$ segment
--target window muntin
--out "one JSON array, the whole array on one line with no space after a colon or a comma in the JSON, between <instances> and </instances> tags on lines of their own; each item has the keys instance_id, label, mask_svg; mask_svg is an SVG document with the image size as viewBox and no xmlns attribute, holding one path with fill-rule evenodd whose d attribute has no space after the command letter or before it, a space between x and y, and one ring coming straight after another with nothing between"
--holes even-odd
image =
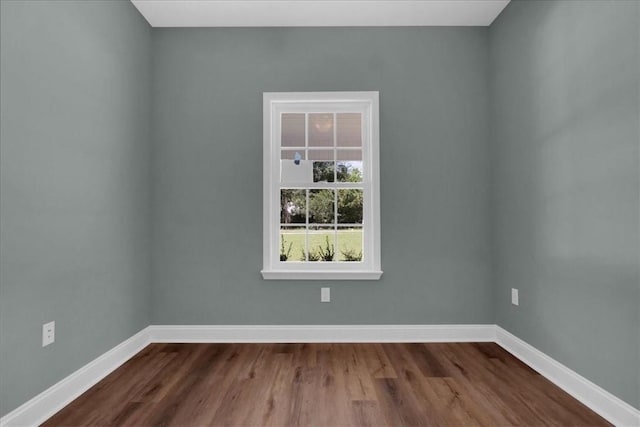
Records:
<instances>
[{"instance_id":1,"label":"window muntin","mask_svg":"<svg viewBox=\"0 0 640 427\"><path fill-rule=\"evenodd\" d=\"M268 278L334 278L377 279L381 275L380 264L379 238L377 92L351 93L330 93L301 93L265 94L265 189L264 260L263 277Z\"/></svg>"}]
</instances>

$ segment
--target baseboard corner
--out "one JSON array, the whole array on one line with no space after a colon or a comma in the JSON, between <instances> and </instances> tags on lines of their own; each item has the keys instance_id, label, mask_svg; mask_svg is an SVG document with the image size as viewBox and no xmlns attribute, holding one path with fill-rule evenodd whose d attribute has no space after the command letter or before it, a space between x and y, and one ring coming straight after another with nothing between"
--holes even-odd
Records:
<instances>
[{"instance_id":1,"label":"baseboard corner","mask_svg":"<svg viewBox=\"0 0 640 427\"><path fill-rule=\"evenodd\" d=\"M87 390L123 364L149 344L149 328L147 327L106 352L39 394L4 416L0 420L0 427L29 426L40 425Z\"/></svg>"},{"instance_id":2,"label":"baseboard corner","mask_svg":"<svg viewBox=\"0 0 640 427\"><path fill-rule=\"evenodd\" d=\"M504 348L519 359L604 418L618 427L640 427L640 411L577 373L496 324L496 343Z\"/></svg>"}]
</instances>

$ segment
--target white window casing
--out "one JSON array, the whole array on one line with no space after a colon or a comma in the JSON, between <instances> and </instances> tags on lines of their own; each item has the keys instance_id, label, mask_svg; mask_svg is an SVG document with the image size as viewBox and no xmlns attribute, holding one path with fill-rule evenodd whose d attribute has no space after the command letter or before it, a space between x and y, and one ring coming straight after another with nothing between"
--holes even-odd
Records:
<instances>
[{"instance_id":1,"label":"white window casing","mask_svg":"<svg viewBox=\"0 0 640 427\"><path fill-rule=\"evenodd\" d=\"M378 280L382 274L380 256L380 185L379 162L379 92L284 92L284 93L263 93L263 130L264 134L263 161L263 268L261 272L264 280ZM337 261L280 261L281 188L308 189L330 188L335 190L337 200L338 189L357 188L362 190L363 198L362 221L362 260L354 262ZM304 180L312 167L303 161L299 168L281 166L281 116L287 113L305 113L305 149L309 152L308 141L309 135L308 114L333 113L334 123L338 113L361 113L362 165L362 182L312 182ZM333 147L327 147L329 151L338 149L334 134ZM338 218L334 216L335 236L338 229ZM306 237L308 251L309 228ZM307 212L307 228L310 222ZM286 184L280 181L286 179Z\"/></svg>"}]
</instances>

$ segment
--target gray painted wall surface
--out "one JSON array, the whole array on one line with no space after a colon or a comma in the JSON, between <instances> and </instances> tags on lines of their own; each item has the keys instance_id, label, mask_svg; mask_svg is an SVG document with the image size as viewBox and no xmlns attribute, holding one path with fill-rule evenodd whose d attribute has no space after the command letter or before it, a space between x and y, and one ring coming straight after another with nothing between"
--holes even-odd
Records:
<instances>
[{"instance_id":1,"label":"gray painted wall surface","mask_svg":"<svg viewBox=\"0 0 640 427\"><path fill-rule=\"evenodd\" d=\"M492 68L492 190L497 323L524 340L633 405L640 407L640 373L639 178L640 2L515 1L510 4L490 29ZM520 288L520 307L510 305L511 287Z\"/></svg>"},{"instance_id":2,"label":"gray painted wall surface","mask_svg":"<svg viewBox=\"0 0 640 427\"><path fill-rule=\"evenodd\" d=\"M128 2L19 2L1 1L0 252L0 414L4 414L149 324L300 324L497 323L633 405L640 407L639 149L640 129L640 5L636 2L513 2L491 28L263 29L151 29ZM263 281L259 274L262 258L262 91L380 90L381 101L383 280L370 282L309 282ZM57 321L57 343L40 348L41 324L51 319ZM318 288L331 285L333 303L320 304ZM509 305L509 288L520 288L521 307ZM153 257L151 290L148 270L150 249Z\"/></svg>"},{"instance_id":3,"label":"gray painted wall surface","mask_svg":"<svg viewBox=\"0 0 640 427\"><path fill-rule=\"evenodd\" d=\"M488 32L486 28L288 29L154 29L153 214L153 323L162 324L402 324L492 323L488 191ZM380 90L381 156L382 280L365 282L263 281L259 272L262 267L262 92L267 91L339 91ZM320 304L320 286L332 287L332 303Z\"/></svg>"},{"instance_id":4,"label":"gray painted wall surface","mask_svg":"<svg viewBox=\"0 0 640 427\"><path fill-rule=\"evenodd\" d=\"M0 158L0 415L3 415L145 327L149 322L149 242L148 201L150 28L129 2L119 1L1 1L1 111ZM41 325L49 320L56 320L56 343L45 348L41 348Z\"/></svg>"}]
</instances>

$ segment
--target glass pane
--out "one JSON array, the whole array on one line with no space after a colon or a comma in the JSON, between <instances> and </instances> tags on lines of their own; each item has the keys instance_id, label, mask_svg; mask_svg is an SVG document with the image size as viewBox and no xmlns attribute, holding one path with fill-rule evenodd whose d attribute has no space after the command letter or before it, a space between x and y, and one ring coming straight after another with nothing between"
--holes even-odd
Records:
<instances>
[{"instance_id":1,"label":"glass pane","mask_svg":"<svg viewBox=\"0 0 640 427\"><path fill-rule=\"evenodd\" d=\"M363 237L362 228L356 227L350 227L348 228L339 228L337 233L338 243L337 257L339 261L349 261L353 262L362 261L363 257Z\"/></svg>"},{"instance_id":2,"label":"glass pane","mask_svg":"<svg viewBox=\"0 0 640 427\"><path fill-rule=\"evenodd\" d=\"M334 152L333 150L309 150L309 159L313 161L313 182L335 182L335 173Z\"/></svg>"},{"instance_id":3,"label":"glass pane","mask_svg":"<svg viewBox=\"0 0 640 427\"><path fill-rule=\"evenodd\" d=\"M294 160L296 159L296 155L297 153L300 160L305 160L305 150L281 150L281 159L286 160Z\"/></svg>"},{"instance_id":4,"label":"glass pane","mask_svg":"<svg viewBox=\"0 0 640 427\"><path fill-rule=\"evenodd\" d=\"M306 223L306 190L292 189L281 189L281 205L280 222L283 224L302 224Z\"/></svg>"},{"instance_id":5,"label":"glass pane","mask_svg":"<svg viewBox=\"0 0 640 427\"><path fill-rule=\"evenodd\" d=\"M363 189L340 189L338 192L338 224L363 224Z\"/></svg>"},{"instance_id":6,"label":"glass pane","mask_svg":"<svg viewBox=\"0 0 640 427\"><path fill-rule=\"evenodd\" d=\"M309 147L333 147L334 126L333 121L333 114L330 113L326 114L309 114Z\"/></svg>"},{"instance_id":7,"label":"glass pane","mask_svg":"<svg viewBox=\"0 0 640 427\"><path fill-rule=\"evenodd\" d=\"M309 224L330 224L334 223L335 190L331 189L316 189L312 190L309 190Z\"/></svg>"},{"instance_id":8,"label":"glass pane","mask_svg":"<svg viewBox=\"0 0 640 427\"><path fill-rule=\"evenodd\" d=\"M283 113L281 117L281 146L286 147L291 147L295 146L300 147L305 147L305 115L302 113Z\"/></svg>"},{"instance_id":9,"label":"glass pane","mask_svg":"<svg viewBox=\"0 0 640 427\"><path fill-rule=\"evenodd\" d=\"M361 124L361 113L342 113L337 115L337 127L336 125L337 143L338 147L362 147Z\"/></svg>"},{"instance_id":10,"label":"glass pane","mask_svg":"<svg viewBox=\"0 0 640 427\"><path fill-rule=\"evenodd\" d=\"M316 149L314 150L310 149L308 153L309 159L310 160L331 161L335 160L334 155L334 150L332 149L326 150L328 149Z\"/></svg>"},{"instance_id":11,"label":"glass pane","mask_svg":"<svg viewBox=\"0 0 640 427\"><path fill-rule=\"evenodd\" d=\"M334 227L310 227L308 232L309 244L308 261L336 261L335 240L336 235Z\"/></svg>"},{"instance_id":12,"label":"glass pane","mask_svg":"<svg viewBox=\"0 0 640 427\"><path fill-rule=\"evenodd\" d=\"M340 182L362 182L363 178L363 173L362 150L337 150L337 180Z\"/></svg>"},{"instance_id":13,"label":"glass pane","mask_svg":"<svg viewBox=\"0 0 640 427\"><path fill-rule=\"evenodd\" d=\"M334 162L313 161L313 182L334 182L334 172L335 166Z\"/></svg>"},{"instance_id":14,"label":"glass pane","mask_svg":"<svg viewBox=\"0 0 640 427\"><path fill-rule=\"evenodd\" d=\"M300 258L304 256L306 244L306 230L304 226L300 227L291 227L281 226L280 231L280 261L285 261L289 262L294 261L300 261Z\"/></svg>"}]
</instances>

